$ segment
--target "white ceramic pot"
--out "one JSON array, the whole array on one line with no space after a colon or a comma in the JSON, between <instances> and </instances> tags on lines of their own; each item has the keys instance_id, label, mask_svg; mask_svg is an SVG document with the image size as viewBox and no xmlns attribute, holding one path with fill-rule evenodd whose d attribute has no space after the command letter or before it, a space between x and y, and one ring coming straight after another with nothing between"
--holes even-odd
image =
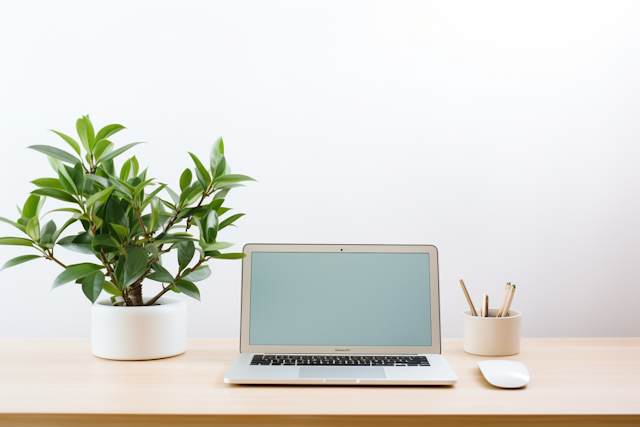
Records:
<instances>
[{"instance_id":1,"label":"white ceramic pot","mask_svg":"<svg viewBox=\"0 0 640 427\"><path fill-rule=\"evenodd\" d=\"M509 310L509 316L503 318L491 317L496 315L498 310L489 308L489 317L484 317L472 316L469 310L463 311L463 347L465 352L477 355L486 356L505 356L517 354L520 350L521 332L521 313L514 310Z\"/></svg>"},{"instance_id":2,"label":"white ceramic pot","mask_svg":"<svg viewBox=\"0 0 640 427\"><path fill-rule=\"evenodd\" d=\"M158 305L133 307L121 306L112 306L110 300L101 300L95 303L92 308L92 351L94 355L105 359L122 360L144 360L164 358L178 355L186 352L187 340L187 310L186 303L179 299L163 297L156 301Z\"/></svg>"}]
</instances>

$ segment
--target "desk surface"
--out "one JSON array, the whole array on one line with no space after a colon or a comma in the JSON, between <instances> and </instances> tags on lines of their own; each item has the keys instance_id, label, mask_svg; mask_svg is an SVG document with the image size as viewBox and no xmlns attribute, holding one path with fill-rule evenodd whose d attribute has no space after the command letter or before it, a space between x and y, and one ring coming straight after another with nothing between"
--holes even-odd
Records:
<instances>
[{"instance_id":1,"label":"desk surface","mask_svg":"<svg viewBox=\"0 0 640 427\"><path fill-rule=\"evenodd\" d=\"M223 384L223 376L238 351L238 339L190 339L187 353L173 358L141 362L108 361L95 357L90 352L90 341L85 339L0 339L0 425L4 419L9 425L39 425L54 421L73 426L100 420L129 425L168 425L174 422L184 425L202 425L214 421L222 425L246 425L260 423L271 425L387 425L394 416L393 425L420 425L428 419L455 425L471 422L475 425L506 425L515 421L575 424L587 420L620 425L638 425L640 421L640 338L549 338L545 339L523 339L521 353L506 359L524 362L532 376L526 388L515 390L496 389L485 381L474 362L487 358L464 353L460 339L443 339L443 353L458 376L456 386L407 387L357 386L244 386Z\"/></svg>"}]
</instances>

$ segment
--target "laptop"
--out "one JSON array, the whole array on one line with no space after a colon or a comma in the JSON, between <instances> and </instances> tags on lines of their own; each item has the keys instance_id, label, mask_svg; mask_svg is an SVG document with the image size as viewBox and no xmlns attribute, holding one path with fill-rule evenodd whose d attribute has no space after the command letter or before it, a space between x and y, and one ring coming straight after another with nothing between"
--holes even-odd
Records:
<instances>
[{"instance_id":1,"label":"laptop","mask_svg":"<svg viewBox=\"0 0 640 427\"><path fill-rule=\"evenodd\" d=\"M438 252L434 245L355 245L247 244L244 248L242 278L240 352L225 375L224 383L243 384L395 385L449 385L456 383L457 377L441 353L438 269Z\"/></svg>"}]
</instances>

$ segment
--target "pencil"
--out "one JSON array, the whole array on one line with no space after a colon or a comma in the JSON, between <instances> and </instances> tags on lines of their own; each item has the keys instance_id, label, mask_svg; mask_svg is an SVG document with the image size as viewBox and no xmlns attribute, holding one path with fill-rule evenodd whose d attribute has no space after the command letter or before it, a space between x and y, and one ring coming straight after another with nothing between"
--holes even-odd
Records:
<instances>
[{"instance_id":1,"label":"pencil","mask_svg":"<svg viewBox=\"0 0 640 427\"><path fill-rule=\"evenodd\" d=\"M462 287L462 289L464 293L468 303L470 307L472 317L473 316L477 316L477 313L468 293L465 285L462 279L460 279L460 283Z\"/></svg>"},{"instance_id":2,"label":"pencil","mask_svg":"<svg viewBox=\"0 0 640 427\"><path fill-rule=\"evenodd\" d=\"M511 291L509 294L504 310L501 317L507 317L509 312L510 307L513 299L516 288L516 284L512 284L514 285L511 285Z\"/></svg>"},{"instance_id":3,"label":"pencil","mask_svg":"<svg viewBox=\"0 0 640 427\"><path fill-rule=\"evenodd\" d=\"M488 317L488 296L487 294L483 294L483 297L481 309L481 317Z\"/></svg>"},{"instance_id":4,"label":"pencil","mask_svg":"<svg viewBox=\"0 0 640 427\"><path fill-rule=\"evenodd\" d=\"M509 281L506 285L504 294L502 302L498 311L496 317L501 317L503 311L511 288L511 284Z\"/></svg>"}]
</instances>

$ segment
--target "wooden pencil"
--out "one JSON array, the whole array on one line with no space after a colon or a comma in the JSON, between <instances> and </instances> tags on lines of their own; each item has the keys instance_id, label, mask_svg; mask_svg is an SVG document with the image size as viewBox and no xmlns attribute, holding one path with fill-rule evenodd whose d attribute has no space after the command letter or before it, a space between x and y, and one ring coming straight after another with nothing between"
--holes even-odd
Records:
<instances>
[{"instance_id":1,"label":"wooden pencil","mask_svg":"<svg viewBox=\"0 0 640 427\"><path fill-rule=\"evenodd\" d=\"M512 285L511 286L511 291L509 294L504 310L501 317L507 317L509 312L510 306L511 306L514 295L516 289L516 285L514 284Z\"/></svg>"},{"instance_id":2,"label":"wooden pencil","mask_svg":"<svg viewBox=\"0 0 640 427\"><path fill-rule=\"evenodd\" d=\"M483 294L482 304L481 309L481 317L488 317L488 296L487 294Z\"/></svg>"},{"instance_id":3,"label":"wooden pencil","mask_svg":"<svg viewBox=\"0 0 640 427\"><path fill-rule=\"evenodd\" d=\"M460 283L462 287L462 289L464 293L470 308L472 317L473 316L477 316L477 313L470 297L468 293L465 285L462 279L460 279Z\"/></svg>"},{"instance_id":4,"label":"wooden pencil","mask_svg":"<svg viewBox=\"0 0 640 427\"><path fill-rule=\"evenodd\" d=\"M501 317L503 311L510 291L511 289L511 284L509 281L506 285L502 302L498 311L496 317Z\"/></svg>"}]
</instances>

